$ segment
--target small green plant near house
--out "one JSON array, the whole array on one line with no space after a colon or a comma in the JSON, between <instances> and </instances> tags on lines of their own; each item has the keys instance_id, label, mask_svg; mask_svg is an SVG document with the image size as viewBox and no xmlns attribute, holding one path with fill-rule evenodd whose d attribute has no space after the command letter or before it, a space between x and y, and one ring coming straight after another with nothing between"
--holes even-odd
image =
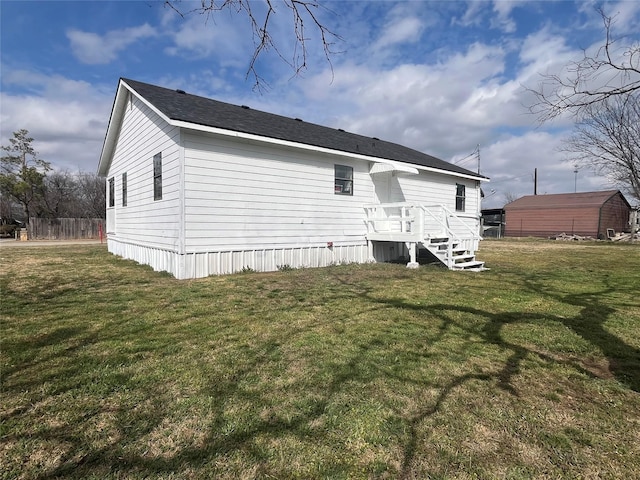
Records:
<instances>
[{"instance_id":1,"label":"small green plant near house","mask_svg":"<svg viewBox=\"0 0 640 480\"><path fill-rule=\"evenodd\" d=\"M244 266L240 272L241 273L255 273L255 270L252 268L248 266Z\"/></svg>"},{"instance_id":2,"label":"small green plant near house","mask_svg":"<svg viewBox=\"0 0 640 480\"><path fill-rule=\"evenodd\" d=\"M427 268L408 270L404 265L378 264L290 270L252 275L237 274L182 281L111 255L101 246L7 248L1 251L2 330L0 412L0 478L98 478L102 479L249 478L463 478L635 478L640 468L640 257L637 245L504 241L485 241L479 252L492 270L476 273Z\"/></svg>"}]
</instances>

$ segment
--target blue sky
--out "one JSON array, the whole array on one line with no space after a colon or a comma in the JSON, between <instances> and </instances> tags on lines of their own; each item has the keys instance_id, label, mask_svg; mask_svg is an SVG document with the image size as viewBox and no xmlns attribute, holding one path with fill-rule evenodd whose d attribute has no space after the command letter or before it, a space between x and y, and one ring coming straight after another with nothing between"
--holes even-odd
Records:
<instances>
[{"instance_id":1,"label":"blue sky","mask_svg":"<svg viewBox=\"0 0 640 480\"><path fill-rule=\"evenodd\" d=\"M640 41L640 4L637 0L608 2L572 1L322 1L321 21L343 39L335 44L331 65L325 60L316 34L308 29L308 68L298 76L273 51L261 56L256 66L266 88L256 92L253 78L246 75L254 45L245 17L224 12L208 19L197 14L182 17L158 1L0 1L1 35L1 61L0 136L4 146L15 130L28 128L41 157L60 169L95 172L119 76L130 78L251 107L404 144L475 171L479 165L473 151L480 145L480 172L493 180L486 187L485 207L503 206L507 197L533 193L533 171L538 168L538 193L574 192L576 181L573 164L560 150L562 140L570 131L572 119L562 118L540 127L525 106L532 100L524 87L536 87L540 73L559 72L566 63L581 59L583 50L592 51L602 45L604 31L596 7L601 5L607 14L616 15L614 30L619 47ZM289 60L293 43L289 12L276 2L272 35L283 56ZM577 191L613 188L606 179L586 170L577 172ZM191 4L182 1L178 7L187 12ZM251 3L259 11L260 2Z\"/></svg>"}]
</instances>

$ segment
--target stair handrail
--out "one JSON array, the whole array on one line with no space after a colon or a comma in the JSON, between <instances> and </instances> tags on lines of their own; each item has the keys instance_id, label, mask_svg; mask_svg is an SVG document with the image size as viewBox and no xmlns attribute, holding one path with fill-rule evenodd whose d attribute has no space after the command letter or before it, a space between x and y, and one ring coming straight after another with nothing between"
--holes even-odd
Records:
<instances>
[{"instance_id":1,"label":"stair handrail","mask_svg":"<svg viewBox=\"0 0 640 480\"><path fill-rule=\"evenodd\" d=\"M427 205L421 204L416 206L421 209L423 213L427 213L438 223L442 226L447 234L448 238L457 237L454 233L449 227L448 223L442 220L439 215L436 215ZM444 209L445 207L442 205L434 205L436 206ZM422 238L425 238L424 231L421 231Z\"/></svg>"},{"instance_id":2,"label":"stair handrail","mask_svg":"<svg viewBox=\"0 0 640 480\"><path fill-rule=\"evenodd\" d=\"M476 240L482 240L482 236L467 224L456 214L443 205L440 205L443 209L448 215L450 217L456 218L465 229L470 233L471 233L473 239Z\"/></svg>"}]
</instances>

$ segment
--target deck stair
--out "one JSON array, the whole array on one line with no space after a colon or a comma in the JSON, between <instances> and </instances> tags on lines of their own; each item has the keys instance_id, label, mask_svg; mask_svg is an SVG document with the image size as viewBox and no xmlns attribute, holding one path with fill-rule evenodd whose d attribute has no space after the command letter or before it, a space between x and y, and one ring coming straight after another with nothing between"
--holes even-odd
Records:
<instances>
[{"instance_id":1,"label":"deck stair","mask_svg":"<svg viewBox=\"0 0 640 480\"><path fill-rule=\"evenodd\" d=\"M404 203L365 205L367 229L367 239L373 252L372 242L378 241L389 242L404 242L410 254L410 261L407 266L417 269L419 252L426 250L444 266L451 270L481 271L486 269L484 262L477 260L475 256L481 237L467 219L461 217L442 205L429 206Z\"/></svg>"},{"instance_id":2,"label":"deck stair","mask_svg":"<svg viewBox=\"0 0 640 480\"><path fill-rule=\"evenodd\" d=\"M475 254L448 237L442 238L431 238L424 242L420 242L420 246L430 253L445 266L452 270L459 270L480 271L485 270L485 262L476 260Z\"/></svg>"}]
</instances>

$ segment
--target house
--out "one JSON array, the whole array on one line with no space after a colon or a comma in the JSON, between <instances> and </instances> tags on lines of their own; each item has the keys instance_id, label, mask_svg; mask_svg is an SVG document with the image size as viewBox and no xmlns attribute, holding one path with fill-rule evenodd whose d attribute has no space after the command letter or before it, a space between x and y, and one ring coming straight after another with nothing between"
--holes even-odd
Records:
<instances>
[{"instance_id":1,"label":"house","mask_svg":"<svg viewBox=\"0 0 640 480\"><path fill-rule=\"evenodd\" d=\"M620 191L616 190L574 193L525 196L505 205L506 227L505 236L518 237L524 236L547 237L563 233L605 239L611 231L620 232L628 229L631 207Z\"/></svg>"},{"instance_id":2,"label":"house","mask_svg":"<svg viewBox=\"0 0 640 480\"><path fill-rule=\"evenodd\" d=\"M482 269L482 263L474 259L479 239L480 183L488 178L401 145L289 118L127 79L120 79L97 171L107 178L106 234L109 252L185 279L236 272L248 268L258 271L273 271L283 267L316 267L345 262L389 261L409 257L409 265L415 268L419 248L428 249L448 267Z\"/></svg>"}]
</instances>

